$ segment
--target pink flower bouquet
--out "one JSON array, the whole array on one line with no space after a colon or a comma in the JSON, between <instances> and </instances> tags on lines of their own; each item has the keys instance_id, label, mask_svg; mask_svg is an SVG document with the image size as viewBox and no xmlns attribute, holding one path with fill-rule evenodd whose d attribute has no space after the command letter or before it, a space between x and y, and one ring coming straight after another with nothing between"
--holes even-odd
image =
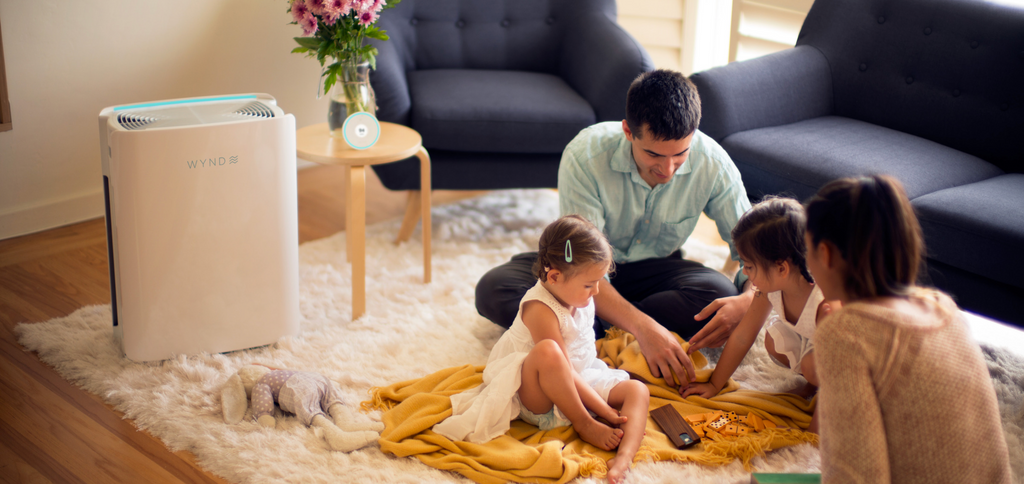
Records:
<instances>
[{"instance_id":1,"label":"pink flower bouquet","mask_svg":"<svg viewBox=\"0 0 1024 484\"><path fill-rule=\"evenodd\" d=\"M329 57L335 61L327 65L322 75L324 79L324 94L328 93L333 85L337 82L343 66L368 62L371 68L375 68L377 49L371 45L362 45L367 37L385 41L389 39L385 31L375 26L381 11L397 5L401 0L302 0L290 0L288 12L292 15L293 23L303 28L303 36L294 39L300 45L291 51L295 53L301 53L316 58L324 67Z\"/></svg>"}]
</instances>

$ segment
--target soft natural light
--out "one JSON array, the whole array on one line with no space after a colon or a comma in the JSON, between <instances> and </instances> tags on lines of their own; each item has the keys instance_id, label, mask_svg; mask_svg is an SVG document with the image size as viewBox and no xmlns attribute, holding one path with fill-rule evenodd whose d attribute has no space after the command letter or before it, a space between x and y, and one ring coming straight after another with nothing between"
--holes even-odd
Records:
<instances>
[{"instance_id":1,"label":"soft natural light","mask_svg":"<svg viewBox=\"0 0 1024 484\"><path fill-rule=\"evenodd\" d=\"M990 344L994 346L1005 348L1020 356L1024 356L1024 331L969 312L964 312L969 329L976 342Z\"/></svg>"},{"instance_id":2,"label":"soft natural light","mask_svg":"<svg viewBox=\"0 0 1024 484\"><path fill-rule=\"evenodd\" d=\"M789 22L776 19L771 19L775 21L756 21L756 19L749 19L746 14L742 13L740 15L739 34L746 36L753 37L783 44L795 45L801 26L801 22L802 18L783 18Z\"/></svg>"},{"instance_id":3,"label":"soft natural light","mask_svg":"<svg viewBox=\"0 0 1024 484\"><path fill-rule=\"evenodd\" d=\"M993 3L1001 4L1003 5L1020 8L1024 9L1024 0L987 0Z\"/></svg>"}]
</instances>

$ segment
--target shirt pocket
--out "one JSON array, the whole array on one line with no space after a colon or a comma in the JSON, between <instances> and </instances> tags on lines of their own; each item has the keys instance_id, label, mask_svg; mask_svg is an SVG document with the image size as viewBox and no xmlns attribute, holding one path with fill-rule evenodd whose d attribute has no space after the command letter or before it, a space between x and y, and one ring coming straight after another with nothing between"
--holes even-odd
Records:
<instances>
[{"instance_id":1,"label":"shirt pocket","mask_svg":"<svg viewBox=\"0 0 1024 484\"><path fill-rule=\"evenodd\" d=\"M659 235L656 250L658 256L665 257L678 250L693 231L699 219L699 214L684 219L676 223L663 223L662 229Z\"/></svg>"}]
</instances>

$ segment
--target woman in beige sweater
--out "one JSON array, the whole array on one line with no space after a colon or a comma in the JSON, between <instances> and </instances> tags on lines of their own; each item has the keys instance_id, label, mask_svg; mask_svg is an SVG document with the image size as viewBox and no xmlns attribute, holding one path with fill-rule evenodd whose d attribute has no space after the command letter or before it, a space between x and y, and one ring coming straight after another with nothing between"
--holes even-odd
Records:
<instances>
[{"instance_id":1,"label":"woman in beige sweater","mask_svg":"<svg viewBox=\"0 0 1024 484\"><path fill-rule=\"evenodd\" d=\"M915 286L924 250L920 227L901 184L887 176L837 180L825 186L804 205L807 213L807 265L827 300L841 300L843 308L821 322L815 333L817 373L820 379L819 404L823 482L905 483L909 482L1010 483L1011 473L994 390L978 345L973 342L955 303L944 293Z\"/></svg>"}]
</instances>

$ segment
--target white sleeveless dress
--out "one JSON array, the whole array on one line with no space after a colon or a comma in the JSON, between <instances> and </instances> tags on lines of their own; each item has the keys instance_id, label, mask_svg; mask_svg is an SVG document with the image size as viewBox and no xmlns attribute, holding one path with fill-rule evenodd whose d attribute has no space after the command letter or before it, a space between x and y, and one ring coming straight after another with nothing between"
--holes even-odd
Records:
<instances>
[{"instance_id":1,"label":"white sleeveless dress","mask_svg":"<svg viewBox=\"0 0 1024 484\"><path fill-rule=\"evenodd\" d=\"M577 308L573 317L539 281L523 296L518 313L512 325L493 347L483 375L483 385L452 396L453 415L433 427L434 431L454 441L485 443L507 432L511 421L519 417L521 405L517 391L521 385L522 365L527 355L535 345L531 333L522 320L522 308L527 301L538 300L550 307L557 317L561 334L574 369L606 402L612 387L630 378L626 372L609 368L603 361L597 358L593 326L595 313L593 300L584 308ZM564 420L564 414L555 407L556 415Z\"/></svg>"},{"instance_id":2,"label":"white sleeveless dress","mask_svg":"<svg viewBox=\"0 0 1024 484\"><path fill-rule=\"evenodd\" d=\"M818 306L825 299L819 287L815 284L795 325L785 320L785 309L783 303L781 291L770 292L767 296L773 308L766 331L774 340L776 352L786 356L789 362L789 368L798 374L802 374L800 363L804 357L813 349L813 337L816 326L816 318ZM771 359L781 366L786 366L773 357Z\"/></svg>"}]
</instances>

